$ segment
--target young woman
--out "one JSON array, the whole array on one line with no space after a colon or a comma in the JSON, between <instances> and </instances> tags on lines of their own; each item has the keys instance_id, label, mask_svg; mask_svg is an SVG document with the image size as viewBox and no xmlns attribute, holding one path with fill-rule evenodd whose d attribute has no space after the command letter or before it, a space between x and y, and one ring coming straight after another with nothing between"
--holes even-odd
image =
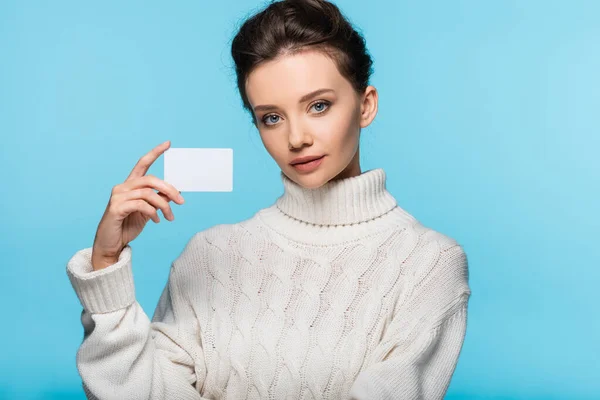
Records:
<instances>
[{"instance_id":1,"label":"young woman","mask_svg":"<svg viewBox=\"0 0 600 400\"><path fill-rule=\"evenodd\" d=\"M159 223L158 208L168 220L174 220L169 202L184 203L175 187L145 172L170 145L167 141L141 158L125 182L115 186L92 247L78 251L67 264L67 274L82 304L83 341L77 354L77 364L88 399L443 399L454 372L466 332L469 286L466 254L456 240L425 226L400 207L386 188L386 176L382 168L361 172L359 156L359 133L376 118L378 98L376 89L368 84L372 64L363 39L333 4L319 0L276 1L244 23L232 42L232 51L242 100L267 150L280 167L284 191L272 206L258 211L252 218L235 224L221 224L195 234L171 265L169 276L151 321L135 299L130 242L137 237L150 218Z\"/></svg>"}]
</instances>

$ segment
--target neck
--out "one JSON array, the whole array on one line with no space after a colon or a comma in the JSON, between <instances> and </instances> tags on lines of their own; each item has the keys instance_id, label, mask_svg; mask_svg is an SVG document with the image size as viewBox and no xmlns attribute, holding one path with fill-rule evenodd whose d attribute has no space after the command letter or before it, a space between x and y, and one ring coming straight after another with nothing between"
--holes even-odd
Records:
<instances>
[{"instance_id":1,"label":"neck","mask_svg":"<svg viewBox=\"0 0 600 400\"><path fill-rule=\"evenodd\" d=\"M356 240L370 235L382 233L389 229L397 229L403 222L398 218L404 218L403 213L391 212L398 209L395 198L385 189L386 175L382 169L373 169L357 176L330 181L315 190L303 187L291 180L282 171L281 176L285 192L278 198L273 206L261 210L258 214L258 218L275 233L273 240L285 239L311 245L324 246Z\"/></svg>"},{"instance_id":2,"label":"neck","mask_svg":"<svg viewBox=\"0 0 600 400\"><path fill-rule=\"evenodd\" d=\"M392 195L385 188L386 177L383 169L375 169L363 173L359 175L330 181L318 188L312 189L304 188L290 179L282 172L281 176L284 186L284 193L276 202L276 206L281 212L290 217L309 224L322 225L349 225L368 221L378 217L387 212L397 205Z\"/></svg>"},{"instance_id":3,"label":"neck","mask_svg":"<svg viewBox=\"0 0 600 400\"><path fill-rule=\"evenodd\" d=\"M346 243L375 235L386 234L390 230L397 230L405 226L417 223L416 219L397 205L395 198L386 189L386 175L382 169L375 169L364 172L357 176L330 181L317 189L309 189L299 185L281 173L284 192L271 207L264 208L257 213L257 218L251 221L259 221L268 228L270 239L291 250L293 248L286 247L289 240L306 245L321 247Z\"/></svg>"}]
</instances>

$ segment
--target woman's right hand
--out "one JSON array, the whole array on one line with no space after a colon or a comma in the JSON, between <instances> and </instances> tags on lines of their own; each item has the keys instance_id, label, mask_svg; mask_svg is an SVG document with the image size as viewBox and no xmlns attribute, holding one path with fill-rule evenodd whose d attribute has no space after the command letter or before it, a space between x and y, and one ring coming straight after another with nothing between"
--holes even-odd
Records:
<instances>
[{"instance_id":1,"label":"woman's right hand","mask_svg":"<svg viewBox=\"0 0 600 400\"><path fill-rule=\"evenodd\" d=\"M124 182L113 187L107 207L97 229L92 252L92 264L95 271L116 263L123 248L140 234L147 222L151 219L156 223L160 222L157 210L160 209L167 220L174 221L174 216L169 204L171 200L179 204L183 204L184 200L179 191L172 185L152 175L145 175L149 168L158 157L170 147L170 140L156 147L140 159ZM157 194L153 189L159 190Z\"/></svg>"}]
</instances>

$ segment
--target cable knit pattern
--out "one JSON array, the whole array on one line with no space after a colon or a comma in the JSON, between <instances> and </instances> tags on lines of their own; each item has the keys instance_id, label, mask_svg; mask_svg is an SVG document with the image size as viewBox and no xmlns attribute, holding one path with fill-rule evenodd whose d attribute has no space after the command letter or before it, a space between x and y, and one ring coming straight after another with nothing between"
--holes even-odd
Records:
<instances>
[{"instance_id":1,"label":"cable knit pattern","mask_svg":"<svg viewBox=\"0 0 600 400\"><path fill-rule=\"evenodd\" d=\"M467 259L462 247L454 239L424 226L397 204L394 198L385 188L385 172L377 168L355 177L330 182L317 189L305 189L281 174L284 192L274 204L241 223L217 225L194 235L172 263L168 279L151 320L135 299L132 269L132 247L126 246L117 263L97 272L91 267L91 247L78 251L67 263L67 274L82 305L83 341L77 353L77 365L88 399L324 399L443 399L452 378L466 333L469 290Z\"/></svg>"}]
</instances>

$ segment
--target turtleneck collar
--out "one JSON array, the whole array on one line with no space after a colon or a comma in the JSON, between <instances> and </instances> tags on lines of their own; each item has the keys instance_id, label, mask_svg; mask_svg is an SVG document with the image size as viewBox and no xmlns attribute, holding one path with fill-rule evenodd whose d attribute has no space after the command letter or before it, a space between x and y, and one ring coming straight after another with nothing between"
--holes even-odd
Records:
<instances>
[{"instance_id":1,"label":"turtleneck collar","mask_svg":"<svg viewBox=\"0 0 600 400\"><path fill-rule=\"evenodd\" d=\"M395 199L386 189L386 176L384 170L380 168L367 171L357 176L331 181L316 189L305 188L290 179L281 171L281 177L284 187L284 194L277 199L275 205L283 213L297 220L311 224L330 226L347 225L368 221L376 218L392 210L397 204Z\"/></svg>"}]
</instances>

